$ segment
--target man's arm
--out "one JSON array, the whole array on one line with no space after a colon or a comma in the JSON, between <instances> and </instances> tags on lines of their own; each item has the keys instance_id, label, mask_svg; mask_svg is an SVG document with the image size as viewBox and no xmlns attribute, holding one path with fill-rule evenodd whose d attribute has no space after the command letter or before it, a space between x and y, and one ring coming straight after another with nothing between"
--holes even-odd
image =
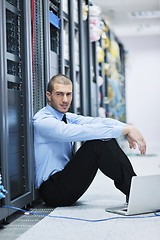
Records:
<instances>
[{"instance_id":1,"label":"man's arm","mask_svg":"<svg viewBox=\"0 0 160 240\"><path fill-rule=\"evenodd\" d=\"M141 134L134 126L130 125L126 125L123 130L122 135L126 135L127 139L129 143L130 148L134 148L135 149L136 147L136 143L138 146L138 148L141 154L145 155L146 153L146 143L142 135Z\"/></svg>"},{"instance_id":2,"label":"man's arm","mask_svg":"<svg viewBox=\"0 0 160 240\"><path fill-rule=\"evenodd\" d=\"M115 119L109 118L94 117L88 116L78 115L74 113L75 114L71 113L67 113L67 115L69 118L69 122L72 123L80 125L87 124L95 124L97 123L108 124L106 125L111 124L112 126L115 125L123 126L127 124L125 124Z\"/></svg>"}]
</instances>

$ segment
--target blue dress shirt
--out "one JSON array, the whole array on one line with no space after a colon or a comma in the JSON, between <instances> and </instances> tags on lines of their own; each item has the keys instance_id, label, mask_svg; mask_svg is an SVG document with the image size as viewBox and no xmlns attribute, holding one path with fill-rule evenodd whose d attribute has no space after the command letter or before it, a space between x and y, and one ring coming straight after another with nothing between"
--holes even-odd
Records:
<instances>
[{"instance_id":1,"label":"blue dress shirt","mask_svg":"<svg viewBox=\"0 0 160 240\"><path fill-rule=\"evenodd\" d=\"M34 129L34 142L35 164L35 170L36 178L35 185L39 188L42 182L47 180L50 176L59 171L63 170L65 166L68 162L72 156L71 149L71 142L77 142L89 140L98 139L118 138L122 133L125 124L116 120L108 118L103 118L95 117L97 118L83 116L71 113L66 113L67 123L66 125L62 120L64 114L59 112L48 105L36 113L33 119Z\"/></svg>"}]
</instances>

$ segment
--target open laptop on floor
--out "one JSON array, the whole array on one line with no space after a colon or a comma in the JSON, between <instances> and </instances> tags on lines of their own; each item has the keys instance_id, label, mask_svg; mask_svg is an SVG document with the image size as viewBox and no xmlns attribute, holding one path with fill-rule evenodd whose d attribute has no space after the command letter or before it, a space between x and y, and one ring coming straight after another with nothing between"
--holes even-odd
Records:
<instances>
[{"instance_id":1,"label":"open laptop on floor","mask_svg":"<svg viewBox=\"0 0 160 240\"><path fill-rule=\"evenodd\" d=\"M130 195L128 205L114 206L106 208L106 212L110 212L128 216L131 215L147 213L154 212L160 209L160 175L150 175L148 176L136 176L132 177L131 187L130 191Z\"/></svg>"}]
</instances>

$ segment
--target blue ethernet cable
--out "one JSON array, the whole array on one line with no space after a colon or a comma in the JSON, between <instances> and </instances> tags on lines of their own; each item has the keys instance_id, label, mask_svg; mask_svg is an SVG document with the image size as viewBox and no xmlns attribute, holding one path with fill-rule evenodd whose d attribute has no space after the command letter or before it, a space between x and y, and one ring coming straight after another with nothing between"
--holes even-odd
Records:
<instances>
[{"instance_id":1,"label":"blue ethernet cable","mask_svg":"<svg viewBox=\"0 0 160 240\"><path fill-rule=\"evenodd\" d=\"M160 214L158 214L160 211L160 210L155 211L154 214L155 215L143 216L138 216L122 217L118 216L109 218L99 219L94 219L96 220L91 219L87 219L74 217L60 216L50 215L42 213L29 211L25 210L21 208L10 206L2 205L0 208L6 208L15 210L23 212L25 214L40 215L46 217L61 219L75 220L77 221L94 222L102 222L115 219L139 219L152 218L159 217L160 215ZM0 199L5 198L6 193L7 195L7 190L5 190L3 185L2 184L2 177L0 173Z\"/></svg>"},{"instance_id":2,"label":"blue ethernet cable","mask_svg":"<svg viewBox=\"0 0 160 240\"><path fill-rule=\"evenodd\" d=\"M25 214L41 215L41 216L53 218L60 219L74 220L78 221L91 222L89 223L97 222L101 222L117 219L142 219L151 218L160 217L160 214L158 214L160 211L160 210L155 211L154 214L155 215L143 216L133 216L125 217L117 216L109 218L99 219L87 219L74 217L60 216L44 214L45 213L34 212L28 211L20 208L9 206L2 206L3 208L7 208L12 209L23 212Z\"/></svg>"}]
</instances>

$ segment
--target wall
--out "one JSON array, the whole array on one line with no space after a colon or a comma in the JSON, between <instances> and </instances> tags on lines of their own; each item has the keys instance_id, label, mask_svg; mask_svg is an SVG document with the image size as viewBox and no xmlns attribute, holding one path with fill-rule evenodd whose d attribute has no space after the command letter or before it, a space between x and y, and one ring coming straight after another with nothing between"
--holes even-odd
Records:
<instances>
[{"instance_id":1,"label":"wall","mask_svg":"<svg viewBox=\"0 0 160 240\"><path fill-rule=\"evenodd\" d=\"M129 56L128 61L126 72L126 96L127 118L127 122L135 125L141 131L145 138L147 142L148 146L148 152L153 151L160 151L160 87L160 36L141 36L135 37L123 37L122 41L125 47L129 52Z\"/></svg>"}]
</instances>

